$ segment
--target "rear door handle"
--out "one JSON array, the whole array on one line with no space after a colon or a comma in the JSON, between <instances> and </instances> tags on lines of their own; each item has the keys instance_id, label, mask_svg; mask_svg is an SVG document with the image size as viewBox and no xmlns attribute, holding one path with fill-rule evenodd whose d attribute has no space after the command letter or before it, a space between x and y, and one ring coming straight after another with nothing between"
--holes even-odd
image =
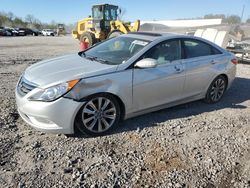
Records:
<instances>
[{"instance_id":1,"label":"rear door handle","mask_svg":"<svg viewBox=\"0 0 250 188\"><path fill-rule=\"evenodd\" d=\"M214 59L213 61L212 59L211 64L216 64L217 63Z\"/></svg>"},{"instance_id":2,"label":"rear door handle","mask_svg":"<svg viewBox=\"0 0 250 188\"><path fill-rule=\"evenodd\" d=\"M177 73L179 73L183 72L183 69L178 66L175 66L175 69Z\"/></svg>"}]
</instances>

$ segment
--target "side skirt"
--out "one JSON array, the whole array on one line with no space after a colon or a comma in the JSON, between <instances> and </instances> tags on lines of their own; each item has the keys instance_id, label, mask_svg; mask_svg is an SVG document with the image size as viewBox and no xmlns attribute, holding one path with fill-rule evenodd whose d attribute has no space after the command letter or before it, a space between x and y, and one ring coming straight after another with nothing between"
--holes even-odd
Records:
<instances>
[{"instance_id":1,"label":"side skirt","mask_svg":"<svg viewBox=\"0 0 250 188\"><path fill-rule=\"evenodd\" d=\"M180 100L169 103L162 105L154 107L139 111L130 113L125 115L125 116L124 120L135 117L141 115L156 111L161 110L167 108L168 108L182 104L183 104L194 101L199 100L205 98L204 94L200 94L195 96L190 97Z\"/></svg>"}]
</instances>

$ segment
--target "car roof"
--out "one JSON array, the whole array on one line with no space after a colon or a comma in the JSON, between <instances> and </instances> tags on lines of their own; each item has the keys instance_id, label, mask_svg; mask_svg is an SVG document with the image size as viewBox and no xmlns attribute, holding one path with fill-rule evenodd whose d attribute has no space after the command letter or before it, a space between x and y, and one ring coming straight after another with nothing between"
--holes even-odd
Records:
<instances>
[{"instance_id":1,"label":"car roof","mask_svg":"<svg viewBox=\"0 0 250 188\"><path fill-rule=\"evenodd\" d=\"M177 33L159 32L131 32L126 35L123 36L130 36L138 39L152 41L159 39L163 39L165 40L175 38L182 38L198 40L204 42L213 46L220 49L220 50L224 50L224 49L212 42L203 38L198 37L194 36L191 36Z\"/></svg>"}]
</instances>

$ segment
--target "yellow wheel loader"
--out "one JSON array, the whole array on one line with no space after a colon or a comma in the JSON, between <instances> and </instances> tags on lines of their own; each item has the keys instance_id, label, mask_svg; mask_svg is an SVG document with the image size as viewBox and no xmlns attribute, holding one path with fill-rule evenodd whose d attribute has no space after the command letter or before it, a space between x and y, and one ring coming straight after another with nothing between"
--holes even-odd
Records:
<instances>
[{"instance_id":1,"label":"yellow wheel loader","mask_svg":"<svg viewBox=\"0 0 250 188\"><path fill-rule=\"evenodd\" d=\"M125 34L129 32L136 32L139 30L140 26L140 22L138 19L133 25L133 26L129 23L125 23L119 20L118 19L118 14L122 12L121 11L118 7L118 6L107 4L103 4L99 5L94 5L92 8L92 17L86 18L82 20L78 21L77 25L75 30L72 31L72 36L76 39L80 40L82 42L88 43L89 47L95 44L96 43L106 39L118 36L122 34Z\"/></svg>"}]
</instances>

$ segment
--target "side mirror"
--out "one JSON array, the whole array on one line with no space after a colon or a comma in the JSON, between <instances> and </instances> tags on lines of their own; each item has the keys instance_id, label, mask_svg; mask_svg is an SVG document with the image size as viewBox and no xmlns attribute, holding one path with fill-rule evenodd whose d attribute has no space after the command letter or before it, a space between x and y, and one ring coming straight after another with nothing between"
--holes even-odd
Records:
<instances>
[{"instance_id":1,"label":"side mirror","mask_svg":"<svg viewBox=\"0 0 250 188\"><path fill-rule=\"evenodd\" d=\"M149 58L144 58L146 59L143 59L139 61L135 64L135 67L145 69L149 68L153 68L157 67L157 60Z\"/></svg>"}]
</instances>

